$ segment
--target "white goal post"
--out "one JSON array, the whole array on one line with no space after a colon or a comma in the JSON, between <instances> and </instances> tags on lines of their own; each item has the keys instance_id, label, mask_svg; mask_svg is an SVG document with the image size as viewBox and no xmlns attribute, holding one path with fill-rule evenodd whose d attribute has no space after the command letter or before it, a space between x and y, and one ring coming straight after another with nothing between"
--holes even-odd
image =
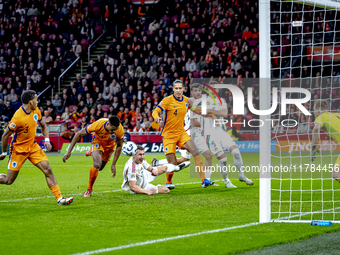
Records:
<instances>
[{"instance_id":1,"label":"white goal post","mask_svg":"<svg viewBox=\"0 0 340 255\"><path fill-rule=\"evenodd\" d=\"M297 86L305 88L312 92L311 107L317 99L327 99L331 105L329 111L335 111L340 112L340 42L336 39L340 37L340 0L259 0L259 26L260 110L271 109L271 91L274 86L280 91L281 86ZM331 173L325 172L316 174L309 159L311 139L311 130L301 133L294 134L292 130L273 130L271 123L265 120L274 116L259 116L264 124L260 129L260 145L259 160L260 166L267 166L267 168L260 167L259 181L260 185L259 204L259 222L310 222L314 220L329 220L335 223L340 223L340 183L332 180ZM331 149L326 149L316 156L318 164L325 165L334 164L339 153L338 148L332 149L334 142L329 138L324 142L331 145ZM268 169L273 164L302 165L306 166L306 172L273 175ZM277 143L275 152L271 151L271 143L274 139ZM279 26L279 33L273 33L273 26ZM307 145L303 148L300 141L305 141ZM299 126L306 123L300 123L301 116L298 121ZM312 127L314 119L309 123ZM292 146L293 141L298 145Z\"/></svg>"}]
</instances>

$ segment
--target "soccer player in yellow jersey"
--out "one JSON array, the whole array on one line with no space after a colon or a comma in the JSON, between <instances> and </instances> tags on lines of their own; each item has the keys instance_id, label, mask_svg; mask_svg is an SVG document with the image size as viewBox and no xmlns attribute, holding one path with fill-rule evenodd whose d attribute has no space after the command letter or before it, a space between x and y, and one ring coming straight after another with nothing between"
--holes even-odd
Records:
<instances>
[{"instance_id":1,"label":"soccer player in yellow jersey","mask_svg":"<svg viewBox=\"0 0 340 255\"><path fill-rule=\"evenodd\" d=\"M71 153L76 143L83 137L94 132L95 136L92 143L93 151L92 150L93 165L90 170L89 184L87 191L82 195L85 197L90 197L92 193L94 183L97 177L99 172L105 167L116 147L116 151L114 157L111 167L112 177L114 178L116 174L116 163L121 153L123 141L124 134L124 130L117 116L113 116L108 119L104 118L100 119L88 126L87 126L75 135L71 142L68 152L64 155L63 160L66 164L66 160L71 157Z\"/></svg>"},{"instance_id":2,"label":"soccer player in yellow jersey","mask_svg":"<svg viewBox=\"0 0 340 255\"><path fill-rule=\"evenodd\" d=\"M47 184L55 196L59 205L67 205L73 202L73 198L67 198L62 196L56 179L49 164L47 157L35 140L37 125L39 123L42 129L43 136L45 137L45 146L48 152L51 150L51 146L50 142L48 129L46 124L42 119L41 113L37 105L38 104L36 91L28 90L23 93L21 97L23 104L15 113L2 137L2 149L3 153L0 156L0 160L4 160L7 154L8 138L14 133L13 139L11 143L7 174L0 174L0 184L5 184L10 185L15 181L24 162L28 159L44 173L46 178Z\"/></svg>"},{"instance_id":3,"label":"soccer player in yellow jersey","mask_svg":"<svg viewBox=\"0 0 340 255\"><path fill-rule=\"evenodd\" d=\"M185 149L191 153L194 157L196 168L198 171L204 188L215 183L205 178L204 168L204 164L196 146L184 129L183 124L186 113L189 109L197 114L201 114L201 109L193 106L193 100L183 95L184 86L182 80L174 80L173 87L174 94L164 98L153 112L152 115L156 123L159 123L161 119L159 115L162 111L164 124L161 134L163 137L163 145L167 160L169 164L177 165L177 160L175 155L176 149L176 145L182 149ZM212 115L208 108L206 117L211 117Z\"/></svg>"},{"instance_id":4,"label":"soccer player in yellow jersey","mask_svg":"<svg viewBox=\"0 0 340 255\"><path fill-rule=\"evenodd\" d=\"M316 118L314 123L314 127L312 133L312 149L310 161L315 161L315 155L318 151L317 145L319 139L320 129L323 129L325 133L327 133L334 140L340 145L340 113L330 113L330 108L326 100L320 100L315 102L314 109L314 114ZM340 183L340 154L335 163L332 174L332 177Z\"/></svg>"}]
</instances>

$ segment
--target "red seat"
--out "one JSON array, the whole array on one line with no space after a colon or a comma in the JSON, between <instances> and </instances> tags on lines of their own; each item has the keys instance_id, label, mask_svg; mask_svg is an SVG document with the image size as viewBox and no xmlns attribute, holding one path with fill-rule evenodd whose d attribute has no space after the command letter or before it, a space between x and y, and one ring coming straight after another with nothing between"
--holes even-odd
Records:
<instances>
[{"instance_id":1,"label":"red seat","mask_svg":"<svg viewBox=\"0 0 340 255\"><path fill-rule=\"evenodd\" d=\"M59 21L53 21L52 23L54 27L56 25L54 24L59 24Z\"/></svg>"},{"instance_id":2,"label":"red seat","mask_svg":"<svg viewBox=\"0 0 340 255\"><path fill-rule=\"evenodd\" d=\"M200 28L197 30L197 34L198 32L199 34L203 32L203 30L204 29Z\"/></svg>"},{"instance_id":3,"label":"red seat","mask_svg":"<svg viewBox=\"0 0 340 255\"><path fill-rule=\"evenodd\" d=\"M96 25L98 26L95 26L94 31L96 36L100 36L98 35L102 34L103 30L103 27L100 25Z\"/></svg>"},{"instance_id":4,"label":"red seat","mask_svg":"<svg viewBox=\"0 0 340 255\"><path fill-rule=\"evenodd\" d=\"M217 44L218 47L222 48L223 46L224 41L218 41Z\"/></svg>"},{"instance_id":5,"label":"red seat","mask_svg":"<svg viewBox=\"0 0 340 255\"><path fill-rule=\"evenodd\" d=\"M11 77L5 77L3 82L6 83L10 78Z\"/></svg>"},{"instance_id":6,"label":"red seat","mask_svg":"<svg viewBox=\"0 0 340 255\"><path fill-rule=\"evenodd\" d=\"M187 34L191 34L192 30L192 28L188 28L190 29L187 29Z\"/></svg>"},{"instance_id":7,"label":"red seat","mask_svg":"<svg viewBox=\"0 0 340 255\"><path fill-rule=\"evenodd\" d=\"M86 51L89 44L89 40L87 39L82 39L80 43L82 47L82 51Z\"/></svg>"},{"instance_id":8,"label":"red seat","mask_svg":"<svg viewBox=\"0 0 340 255\"><path fill-rule=\"evenodd\" d=\"M110 105L104 105L103 104L102 109L104 112L108 112L109 111Z\"/></svg>"},{"instance_id":9,"label":"red seat","mask_svg":"<svg viewBox=\"0 0 340 255\"><path fill-rule=\"evenodd\" d=\"M258 43L258 41L256 40L249 40L248 42L250 47L256 47Z\"/></svg>"},{"instance_id":10,"label":"red seat","mask_svg":"<svg viewBox=\"0 0 340 255\"><path fill-rule=\"evenodd\" d=\"M154 79L153 81L153 85L159 85L159 83L160 79Z\"/></svg>"},{"instance_id":11,"label":"red seat","mask_svg":"<svg viewBox=\"0 0 340 255\"><path fill-rule=\"evenodd\" d=\"M174 20L177 20L178 22L178 15L176 15L171 18L171 22L174 23Z\"/></svg>"},{"instance_id":12,"label":"red seat","mask_svg":"<svg viewBox=\"0 0 340 255\"><path fill-rule=\"evenodd\" d=\"M165 15L164 18L163 16L164 21L169 22L170 21L170 17Z\"/></svg>"},{"instance_id":13,"label":"red seat","mask_svg":"<svg viewBox=\"0 0 340 255\"><path fill-rule=\"evenodd\" d=\"M194 78L198 78L200 76L200 72L198 71L194 71L193 74Z\"/></svg>"},{"instance_id":14,"label":"red seat","mask_svg":"<svg viewBox=\"0 0 340 255\"><path fill-rule=\"evenodd\" d=\"M69 112L72 113L75 108L79 106L76 105L70 105L69 108Z\"/></svg>"},{"instance_id":15,"label":"red seat","mask_svg":"<svg viewBox=\"0 0 340 255\"><path fill-rule=\"evenodd\" d=\"M100 13L100 7L93 7L92 10L94 14L95 17L98 17Z\"/></svg>"},{"instance_id":16,"label":"red seat","mask_svg":"<svg viewBox=\"0 0 340 255\"><path fill-rule=\"evenodd\" d=\"M48 37L49 40L52 40L54 34L50 34Z\"/></svg>"},{"instance_id":17,"label":"red seat","mask_svg":"<svg viewBox=\"0 0 340 255\"><path fill-rule=\"evenodd\" d=\"M150 36L155 32L148 30L147 32L148 37L149 36Z\"/></svg>"}]
</instances>

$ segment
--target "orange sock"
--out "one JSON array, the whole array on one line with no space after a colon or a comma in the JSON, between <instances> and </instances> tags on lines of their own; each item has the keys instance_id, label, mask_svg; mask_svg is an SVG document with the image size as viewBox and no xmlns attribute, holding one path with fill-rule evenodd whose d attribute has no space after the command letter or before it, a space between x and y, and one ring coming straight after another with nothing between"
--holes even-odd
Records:
<instances>
[{"instance_id":1,"label":"orange sock","mask_svg":"<svg viewBox=\"0 0 340 255\"><path fill-rule=\"evenodd\" d=\"M166 183L172 183L172 178L174 174L173 172L169 173L166 173Z\"/></svg>"},{"instance_id":2,"label":"orange sock","mask_svg":"<svg viewBox=\"0 0 340 255\"><path fill-rule=\"evenodd\" d=\"M340 184L340 179L336 179L337 180Z\"/></svg>"},{"instance_id":3,"label":"orange sock","mask_svg":"<svg viewBox=\"0 0 340 255\"><path fill-rule=\"evenodd\" d=\"M51 188L50 189L53 193L57 201L58 201L58 199L62 197L62 195L58 184L55 185Z\"/></svg>"},{"instance_id":4,"label":"orange sock","mask_svg":"<svg viewBox=\"0 0 340 255\"><path fill-rule=\"evenodd\" d=\"M93 166L92 166L90 170L89 184L88 189L92 190L93 188L94 183L98 175L99 171L99 169L98 169Z\"/></svg>"},{"instance_id":5,"label":"orange sock","mask_svg":"<svg viewBox=\"0 0 340 255\"><path fill-rule=\"evenodd\" d=\"M202 159L200 155L199 155L195 157L194 158L196 169L197 169L200 176L202 183L205 179L204 164Z\"/></svg>"}]
</instances>

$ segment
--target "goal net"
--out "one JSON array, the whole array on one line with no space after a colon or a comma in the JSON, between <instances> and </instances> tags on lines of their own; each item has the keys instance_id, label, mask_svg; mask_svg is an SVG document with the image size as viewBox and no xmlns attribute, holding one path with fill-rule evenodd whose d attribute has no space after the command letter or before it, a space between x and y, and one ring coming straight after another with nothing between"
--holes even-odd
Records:
<instances>
[{"instance_id":1,"label":"goal net","mask_svg":"<svg viewBox=\"0 0 340 255\"><path fill-rule=\"evenodd\" d=\"M312 146L312 134L315 118L314 106L317 101L324 100L328 103L328 113L340 113L340 1L320 0L278 0L268 3L270 11L263 17L270 25L266 31L262 31L260 23L260 37L265 35L269 30L270 46L270 73L266 70L270 78L270 88L277 88L280 94L283 88L303 88L310 91L311 99L303 105L312 115L308 116L302 113L301 109L292 104L286 106L286 114L282 115L284 109L278 95L279 109L271 115L274 125L270 125L271 134L269 139L276 142L275 151L271 151L270 162L259 162L271 164L271 177L269 182L264 180L259 184L267 186L262 188L261 199L270 199L270 204L260 200L260 221L268 221L308 222L312 220L329 220L335 222L340 222L340 184L332 178L332 172L337 159L340 153L340 146L336 140L322 130L318 133L319 137L318 144L319 152L314 161L310 161ZM287 99L298 99L307 96L301 93L287 93ZM260 40L260 59L263 47ZM333 123L334 127L340 125L340 118L338 123ZM340 131L332 129L333 134ZM260 62L260 68L265 68ZM265 195L266 189L270 194Z\"/></svg>"}]
</instances>

